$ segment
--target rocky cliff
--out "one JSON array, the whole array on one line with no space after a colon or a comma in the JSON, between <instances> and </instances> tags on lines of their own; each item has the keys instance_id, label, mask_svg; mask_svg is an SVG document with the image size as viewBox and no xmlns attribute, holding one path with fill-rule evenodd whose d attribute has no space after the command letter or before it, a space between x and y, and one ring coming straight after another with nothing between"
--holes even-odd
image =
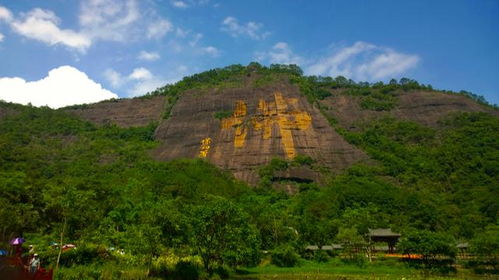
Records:
<instances>
[{"instance_id":1,"label":"rocky cliff","mask_svg":"<svg viewBox=\"0 0 499 280\"><path fill-rule=\"evenodd\" d=\"M258 182L257 169L275 157L291 160L298 155L310 156L319 164L337 171L348 167L352 164L367 159L365 153L348 143L333 129L329 125L318 109L314 108L299 94L299 90L288 83L281 83L277 86L258 88L249 87L201 92L192 91L184 94L173 108L171 117L160 124L156 132L156 138L163 144L153 152L154 157L160 160L168 160L180 157L197 157L204 158L217 165L232 172L236 177L252 184ZM221 112L229 112L228 116L219 119L215 116Z\"/></svg>"},{"instance_id":2,"label":"rocky cliff","mask_svg":"<svg viewBox=\"0 0 499 280\"><path fill-rule=\"evenodd\" d=\"M345 169L356 163L370 161L365 152L350 144L331 127L326 117L336 121L340 127L350 130L358 130L363 122L386 116L417 122L426 126L437 127L440 120L453 112L488 112L499 116L498 111L480 104L465 96L425 90L396 91L392 93L395 101L392 109L379 111L362 108L361 97L347 94L343 88L331 90L332 95L311 105L297 87L285 75L262 86L254 82L259 78L251 73L243 77L241 84L222 87L213 86L184 90L175 98L160 96L150 96L142 98L115 100L65 110L97 124L114 123L122 127L143 126L156 121L158 125L154 136L161 144L150 153L154 159L165 161L177 158L203 158L226 170L233 173L235 177L254 185L259 181L258 169L275 158L291 160L299 155L308 156L318 165L334 173ZM275 180L315 181L321 177L316 169L299 170L280 171ZM167 119L162 118L166 114L167 100L176 101Z\"/></svg>"}]
</instances>

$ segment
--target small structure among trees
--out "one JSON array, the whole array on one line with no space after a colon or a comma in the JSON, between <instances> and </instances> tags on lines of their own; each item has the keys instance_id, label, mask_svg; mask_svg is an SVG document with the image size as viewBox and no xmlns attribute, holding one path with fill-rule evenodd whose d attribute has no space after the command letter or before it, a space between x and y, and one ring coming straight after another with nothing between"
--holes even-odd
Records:
<instances>
[{"instance_id":1,"label":"small structure among trees","mask_svg":"<svg viewBox=\"0 0 499 280\"><path fill-rule=\"evenodd\" d=\"M395 250L395 246L401 236L401 234L393 232L390 228L382 229L384 228L380 228L376 229L369 229L368 235L370 240L372 244L379 242L386 242L388 245L388 253L392 254ZM374 245L373 248L374 250Z\"/></svg>"}]
</instances>

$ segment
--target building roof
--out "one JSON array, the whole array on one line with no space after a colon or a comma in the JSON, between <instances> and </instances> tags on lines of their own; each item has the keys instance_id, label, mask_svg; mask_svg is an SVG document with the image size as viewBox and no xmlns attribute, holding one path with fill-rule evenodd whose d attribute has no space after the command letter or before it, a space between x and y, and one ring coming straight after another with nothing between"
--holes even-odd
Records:
<instances>
[{"instance_id":1,"label":"building roof","mask_svg":"<svg viewBox=\"0 0 499 280\"><path fill-rule=\"evenodd\" d=\"M377 229L369 229L369 236L372 237L399 237L402 236L398 233L393 232L390 228L379 228Z\"/></svg>"},{"instance_id":2,"label":"building roof","mask_svg":"<svg viewBox=\"0 0 499 280\"><path fill-rule=\"evenodd\" d=\"M457 248L461 249L465 249L469 247L469 243L465 242L463 243L459 243L457 244Z\"/></svg>"},{"instance_id":3,"label":"building roof","mask_svg":"<svg viewBox=\"0 0 499 280\"><path fill-rule=\"evenodd\" d=\"M328 251L341 249L343 248L341 244L333 244L329 245L326 245L322 246L321 250ZM320 248L316 245L310 245L305 248L306 250L310 250L314 251L319 249Z\"/></svg>"}]
</instances>

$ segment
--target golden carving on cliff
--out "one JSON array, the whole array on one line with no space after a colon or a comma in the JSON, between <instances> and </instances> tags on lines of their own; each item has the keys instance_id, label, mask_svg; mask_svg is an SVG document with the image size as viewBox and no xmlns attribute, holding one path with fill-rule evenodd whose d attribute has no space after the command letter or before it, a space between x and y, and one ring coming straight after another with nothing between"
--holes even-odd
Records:
<instances>
[{"instance_id":1,"label":"golden carving on cliff","mask_svg":"<svg viewBox=\"0 0 499 280\"><path fill-rule=\"evenodd\" d=\"M299 111L294 108L298 100L294 98L285 99L279 91L274 94L274 102L270 102L268 103L263 100L260 100L258 106L256 116L252 119L253 127L257 130L263 130L263 139L269 139L274 125L278 126L281 137L281 141L285 153L288 158L294 158L296 154L292 132L292 130L305 130L310 126L312 118L307 112Z\"/></svg>"},{"instance_id":2,"label":"golden carving on cliff","mask_svg":"<svg viewBox=\"0 0 499 280\"><path fill-rule=\"evenodd\" d=\"M202 158L206 158L208 154L210 149L211 140L212 139L208 137L201 140L201 144L199 153L199 157Z\"/></svg>"},{"instance_id":3,"label":"golden carving on cliff","mask_svg":"<svg viewBox=\"0 0 499 280\"><path fill-rule=\"evenodd\" d=\"M244 145L247 133L247 129L244 125L244 121L247 114L247 107L245 101L237 101L236 104L235 109L231 117L222 119L221 125L223 129L229 129L233 127L236 129L235 132L234 147L239 148L243 147Z\"/></svg>"},{"instance_id":4,"label":"golden carving on cliff","mask_svg":"<svg viewBox=\"0 0 499 280\"><path fill-rule=\"evenodd\" d=\"M258 131L263 129L263 139L270 139L272 134L272 128L277 124L281 137L281 141L285 153L288 158L294 158L296 154L292 132L294 130L306 130L310 126L312 118L307 112L295 110L299 100L295 98L284 98L280 92L274 93L274 102L267 102L261 99L258 104L256 115L250 119L252 127ZM247 131L247 127L245 123L247 112L247 107L245 101L237 101L233 116L223 119L221 125L223 129L236 128L235 132L234 147L239 148L244 147Z\"/></svg>"}]
</instances>

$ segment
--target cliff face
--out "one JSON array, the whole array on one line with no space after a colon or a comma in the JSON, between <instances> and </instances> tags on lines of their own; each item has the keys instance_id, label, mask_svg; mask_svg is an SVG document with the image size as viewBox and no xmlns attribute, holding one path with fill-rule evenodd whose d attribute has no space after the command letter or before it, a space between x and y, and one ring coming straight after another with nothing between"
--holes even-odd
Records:
<instances>
[{"instance_id":1,"label":"cliff face","mask_svg":"<svg viewBox=\"0 0 499 280\"><path fill-rule=\"evenodd\" d=\"M85 107L77 109L67 109L66 111L77 115L86 120L100 125L108 123L112 123L122 127L145 126L154 121L158 121L161 119L165 106L166 98L161 96L154 96L156 97L137 99L122 99L103 102L89 105Z\"/></svg>"},{"instance_id":2,"label":"cliff face","mask_svg":"<svg viewBox=\"0 0 499 280\"><path fill-rule=\"evenodd\" d=\"M321 104L326 108L326 113L338 121L339 125L347 129L357 129L361 123L378 118L389 116L399 119L413 121L425 126L436 127L441 119L455 112L487 112L499 116L498 111L479 104L464 96L444 93L440 92L420 91L410 91L396 93L396 105L394 109L387 111L375 111L362 109L359 103L359 97L351 96L336 92L331 96L321 101Z\"/></svg>"},{"instance_id":3,"label":"cliff face","mask_svg":"<svg viewBox=\"0 0 499 280\"><path fill-rule=\"evenodd\" d=\"M363 152L348 143L335 131L328 124L327 120L300 95L297 88L287 83L280 83L277 87L227 89L214 92L200 93L195 91L184 94L174 107L171 117L160 124L156 132L156 137L163 144L153 152L154 157L160 160L168 160L180 157L202 157L225 169L229 170L238 178L253 184L258 181L257 169L262 165L269 163L272 158L292 159L298 155L306 155L312 157L317 163L337 171L348 167L352 164L368 158ZM217 112L230 112L224 118L216 119Z\"/></svg>"},{"instance_id":4,"label":"cliff face","mask_svg":"<svg viewBox=\"0 0 499 280\"><path fill-rule=\"evenodd\" d=\"M256 88L253 76L248 76L242 85L236 88L192 90L184 91L172 109L170 117L166 120L162 118L166 106L167 98L160 96L137 99L125 99L92 104L80 109L66 109L67 111L97 124L114 123L122 127L143 126L155 121L159 123L154 136L161 144L150 153L154 159L165 161L177 158L203 158L222 168L231 172L238 178L254 185L259 181L258 169L275 158L291 160L298 155L310 156L318 165L326 167L333 172L339 172L355 163L369 161L368 156L361 150L345 141L330 125L322 113L301 95L299 89L284 79ZM333 96L328 97L320 102L325 114L337 120L339 126L351 130L360 129L361 123L386 116L413 121L437 128L439 120L453 112L488 112L498 116L498 111L479 104L464 96L426 91L395 92L396 107L388 111L377 111L361 109L359 97L344 94L341 89L333 92ZM289 170L276 175L277 180L317 181L321 176L314 170ZM288 188L285 182L283 188Z\"/></svg>"}]
</instances>

